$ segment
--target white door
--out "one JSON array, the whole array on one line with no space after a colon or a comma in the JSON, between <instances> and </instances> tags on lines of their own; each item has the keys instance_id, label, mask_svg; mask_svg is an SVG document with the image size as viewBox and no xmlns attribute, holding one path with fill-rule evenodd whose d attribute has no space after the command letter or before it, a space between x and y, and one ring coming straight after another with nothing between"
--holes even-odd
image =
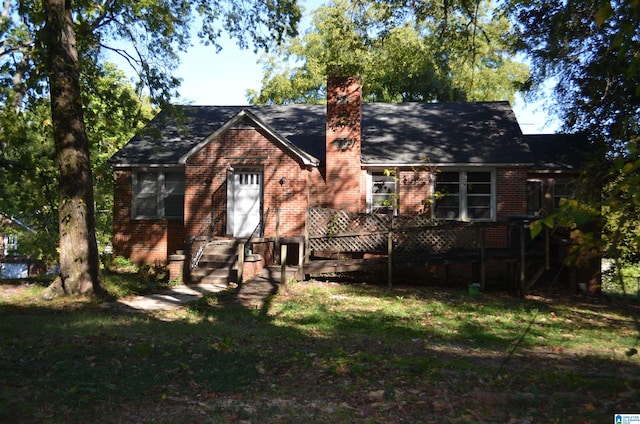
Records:
<instances>
[{"instance_id":1,"label":"white door","mask_svg":"<svg viewBox=\"0 0 640 424\"><path fill-rule=\"evenodd\" d=\"M232 230L231 232L234 237L250 237L256 230L260 224L261 219L262 179L262 173L258 171L237 171L232 174L232 201L228 203L229 212L228 215L228 221ZM255 234L260 235L259 229Z\"/></svg>"}]
</instances>

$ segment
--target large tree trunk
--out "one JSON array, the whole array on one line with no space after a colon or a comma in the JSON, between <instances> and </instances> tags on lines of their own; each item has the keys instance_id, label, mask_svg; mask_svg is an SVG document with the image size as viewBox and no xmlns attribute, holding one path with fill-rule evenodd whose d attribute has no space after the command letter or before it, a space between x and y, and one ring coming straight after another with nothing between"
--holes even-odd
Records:
<instances>
[{"instance_id":1,"label":"large tree trunk","mask_svg":"<svg viewBox=\"0 0 640 424\"><path fill-rule=\"evenodd\" d=\"M65 294L87 294L100 291L99 270L99 260L95 232L94 199L93 186L88 139L84 123L79 74L79 65L75 34L71 12L71 0L45 0L46 14L46 24L44 34L47 53L47 66L49 74L52 119L56 152L56 160L59 176L59 190L60 276L51 288L51 294L58 291Z\"/></svg>"}]
</instances>

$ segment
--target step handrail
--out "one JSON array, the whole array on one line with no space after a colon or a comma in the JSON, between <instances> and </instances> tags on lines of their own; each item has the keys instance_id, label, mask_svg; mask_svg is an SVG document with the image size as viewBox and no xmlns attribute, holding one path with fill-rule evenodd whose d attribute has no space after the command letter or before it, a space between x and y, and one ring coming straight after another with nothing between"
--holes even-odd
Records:
<instances>
[{"instance_id":1,"label":"step handrail","mask_svg":"<svg viewBox=\"0 0 640 424\"><path fill-rule=\"evenodd\" d=\"M205 248L207 244L205 243L200 246L193 259L191 265L191 269L195 269L198 265L200 260L203 255Z\"/></svg>"}]
</instances>

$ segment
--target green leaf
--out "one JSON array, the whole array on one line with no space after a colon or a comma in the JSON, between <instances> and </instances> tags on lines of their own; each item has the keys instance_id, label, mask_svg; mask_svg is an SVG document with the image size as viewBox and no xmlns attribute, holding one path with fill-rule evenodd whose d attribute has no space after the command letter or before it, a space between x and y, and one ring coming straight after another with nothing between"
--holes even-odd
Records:
<instances>
[{"instance_id":1,"label":"green leaf","mask_svg":"<svg viewBox=\"0 0 640 424\"><path fill-rule=\"evenodd\" d=\"M532 239L536 238L539 235L542 230L542 220L538 220L533 222L529 225L531 233L531 237Z\"/></svg>"}]
</instances>

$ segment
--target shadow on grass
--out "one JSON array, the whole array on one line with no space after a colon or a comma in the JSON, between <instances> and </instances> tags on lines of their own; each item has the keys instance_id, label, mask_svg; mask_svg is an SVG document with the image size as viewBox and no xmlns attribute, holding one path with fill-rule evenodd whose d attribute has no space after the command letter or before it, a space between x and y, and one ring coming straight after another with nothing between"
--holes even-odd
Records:
<instances>
[{"instance_id":1,"label":"shadow on grass","mask_svg":"<svg viewBox=\"0 0 640 424\"><path fill-rule=\"evenodd\" d=\"M606 352L587 358L562 344L570 332L604 331L612 324L610 339L618 341L634 337L613 305L579 306L546 297L519 299L496 294L470 297L465 292L416 288L385 289L373 286L316 285L303 283L292 285L278 296L268 295L262 305L246 301L241 290L208 295L171 317L158 313L133 314L109 308L99 301L63 300L42 304L0 304L0 422L123 422L124 411L136 411L140 416L157 405L174 406L166 399L211 400L225 397L255 405L268 399L297 399L301 406L295 412L280 404L276 411L244 412L215 410L207 413L223 414L222 422L234 419L267 422L282 421L283 413L299 413L292 422L358 422L367 418L387 422L459 419L473 409L482 415L470 421L508 420L535 415L541 422L561 415L594 420L638 406L638 394L621 396L638 383L639 362ZM492 394L517 391L534 397L522 405L506 409L492 400L469 395L479 390ZM536 310L541 315L500 376L495 375L526 328ZM585 400L575 404L553 394L580 391ZM308 404L312 401L324 405L348 405L322 410ZM443 409L442 404L456 404L455 410ZM275 280L265 282L266 287L276 288ZM594 409L583 406L592 401Z\"/></svg>"}]
</instances>

